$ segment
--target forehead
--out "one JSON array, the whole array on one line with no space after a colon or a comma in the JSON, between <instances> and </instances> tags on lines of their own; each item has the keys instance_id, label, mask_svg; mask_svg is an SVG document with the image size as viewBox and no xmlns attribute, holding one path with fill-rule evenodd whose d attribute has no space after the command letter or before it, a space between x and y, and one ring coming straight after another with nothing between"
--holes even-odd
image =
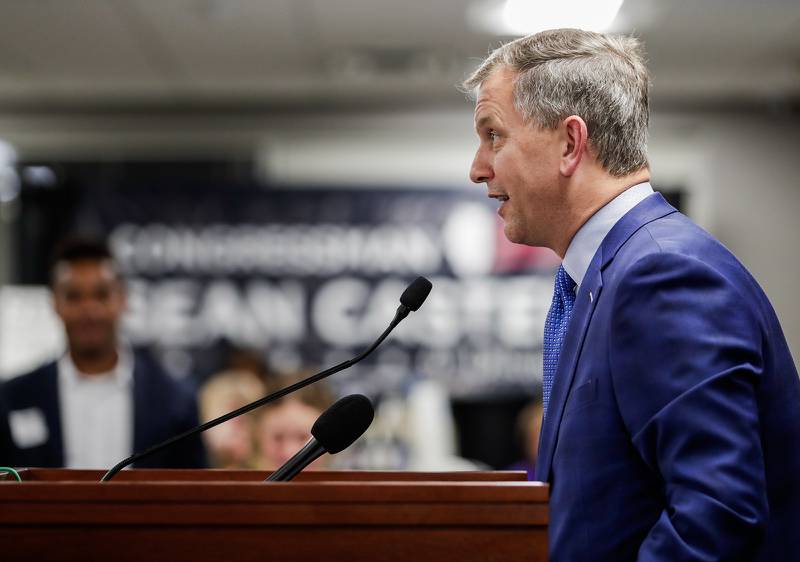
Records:
<instances>
[{"instance_id":1,"label":"forehead","mask_svg":"<svg viewBox=\"0 0 800 562\"><path fill-rule=\"evenodd\" d=\"M55 268L53 278L56 285L70 284L101 283L114 283L119 280L113 266L109 260L101 260L85 259L87 260L66 261L58 263Z\"/></svg>"},{"instance_id":2,"label":"forehead","mask_svg":"<svg viewBox=\"0 0 800 562\"><path fill-rule=\"evenodd\" d=\"M295 399L289 399L274 406L263 413L262 418L262 424L267 428L284 427L289 426L294 427L299 426L309 430L313 423L320 414L320 412L311 406L299 401Z\"/></svg>"},{"instance_id":3,"label":"forehead","mask_svg":"<svg viewBox=\"0 0 800 562\"><path fill-rule=\"evenodd\" d=\"M484 82L479 86L476 101L475 114L476 120L483 118L489 114L510 111L516 111L514 104L514 81L517 73L506 67L501 67L490 74Z\"/></svg>"}]
</instances>

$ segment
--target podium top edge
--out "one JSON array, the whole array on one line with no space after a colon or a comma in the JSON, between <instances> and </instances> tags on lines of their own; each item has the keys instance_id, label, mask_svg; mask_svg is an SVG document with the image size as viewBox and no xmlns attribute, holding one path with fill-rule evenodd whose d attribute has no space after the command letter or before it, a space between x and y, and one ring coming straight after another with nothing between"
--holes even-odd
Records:
<instances>
[{"instance_id":1,"label":"podium top edge","mask_svg":"<svg viewBox=\"0 0 800 562\"><path fill-rule=\"evenodd\" d=\"M526 472L522 471L465 471L461 472L377 471L334 471L304 471L295 478L295 482L500 482L527 482ZM115 476L112 482L223 482L235 483L260 482L269 477L270 471L258 470L191 469L134 469L122 471ZM24 483L41 482L99 482L105 470L82 469L21 468L18 471ZM0 482L4 481L0 474Z\"/></svg>"}]
</instances>

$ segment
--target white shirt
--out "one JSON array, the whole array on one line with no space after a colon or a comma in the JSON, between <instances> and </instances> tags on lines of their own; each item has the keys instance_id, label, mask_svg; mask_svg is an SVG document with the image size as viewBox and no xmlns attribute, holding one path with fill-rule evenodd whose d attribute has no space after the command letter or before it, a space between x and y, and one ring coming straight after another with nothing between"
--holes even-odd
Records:
<instances>
[{"instance_id":1,"label":"white shirt","mask_svg":"<svg viewBox=\"0 0 800 562\"><path fill-rule=\"evenodd\" d=\"M116 367L107 373L88 375L79 372L67 352L58 362L58 384L64 458L64 466L70 468L109 468L132 453L133 441L133 359L129 351L120 349Z\"/></svg>"},{"instance_id":2,"label":"white shirt","mask_svg":"<svg viewBox=\"0 0 800 562\"><path fill-rule=\"evenodd\" d=\"M631 187L620 194L595 213L577 232L570 243L562 263L563 267L576 284L576 291L580 285L593 258L607 234L619 220L639 203L654 192L649 182L645 182Z\"/></svg>"}]
</instances>

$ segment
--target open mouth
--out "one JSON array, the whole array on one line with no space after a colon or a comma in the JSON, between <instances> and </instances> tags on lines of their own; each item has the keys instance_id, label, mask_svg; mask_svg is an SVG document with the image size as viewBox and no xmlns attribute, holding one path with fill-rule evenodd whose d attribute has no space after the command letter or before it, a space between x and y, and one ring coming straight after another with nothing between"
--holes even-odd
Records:
<instances>
[{"instance_id":1,"label":"open mouth","mask_svg":"<svg viewBox=\"0 0 800 562\"><path fill-rule=\"evenodd\" d=\"M488 196L491 198L496 200L500 202L500 205L496 213L502 218L504 218L504 211L506 202L509 201L509 196L504 194L496 193L490 193Z\"/></svg>"}]
</instances>

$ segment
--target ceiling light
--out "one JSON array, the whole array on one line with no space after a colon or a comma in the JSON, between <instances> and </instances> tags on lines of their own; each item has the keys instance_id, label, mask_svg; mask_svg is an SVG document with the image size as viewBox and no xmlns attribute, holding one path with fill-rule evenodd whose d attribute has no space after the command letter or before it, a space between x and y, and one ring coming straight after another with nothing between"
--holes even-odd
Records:
<instances>
[{"instance_id":1,"label":"ceiling light","mask_svg":"<svg viewBox=\"0 0 800 562\"><path fill-rule=\"evenodd\" d=\"M503 35L525 35L549 29L570 27L593 31L607 31L611 26L624 0L507 0L503 2L492 1L472 6L468 13L468 20L475 28Z\"/></svg>"}]
</instances>

